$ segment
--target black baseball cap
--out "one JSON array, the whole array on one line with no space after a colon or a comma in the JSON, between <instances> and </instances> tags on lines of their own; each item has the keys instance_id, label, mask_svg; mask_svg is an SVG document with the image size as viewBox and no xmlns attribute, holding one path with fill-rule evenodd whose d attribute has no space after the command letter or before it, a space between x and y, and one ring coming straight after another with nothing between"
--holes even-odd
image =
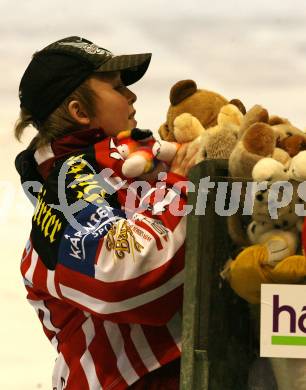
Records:
<instances>
[{"instance_id":1,"label":"black baseball cap","mask_svg":"<svg viewBox=\"0 0 306 390\"><path fill-rule=\"evenodd\" d=\"M34 122L41 123L84 81L92 74L97 72L120 71L122 82L127 86L132 84L139 80L145 73L149 65L151 58L151 53L124 55L115 55L108 50L98 46L88 40L76 36L72 36L57 41L51 44L34 54L21 80L19 89L20 107L27 109L33 118Z\"/></svg>"}]
</instances>

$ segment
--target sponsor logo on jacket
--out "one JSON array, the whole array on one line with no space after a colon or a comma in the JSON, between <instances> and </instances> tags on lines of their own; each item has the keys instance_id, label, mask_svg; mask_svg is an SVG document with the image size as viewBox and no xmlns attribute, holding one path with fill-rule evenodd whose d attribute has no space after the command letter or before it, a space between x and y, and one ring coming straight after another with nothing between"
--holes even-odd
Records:
<instances>
[{"instance_id":1,"label":"sponsor logo on jacket","mask_svg":"<svg viewBox=\"0 0 306 390\"><path fill-rule=\"evenodd\" d=\"M96 259L99 253L99 248L101 244L101 238L107 235L108 231L112 228L113 224L121 220L126 216L122 211L106 206L97 207L90 203L86 208L81 211L76 217L78 224L82 225L82 230L78 230L70 225L67 226L65 230L60 244L59 255L59 263L60 263L74 270L93 276L95 273L95 267Z\"/></svg>"},{"instance_id":2,"label":"sponsor logo on jacket","mask_svg":"<svg viewBox=\"0 0 306 390\"><path fill-rule=\"evenodd\" d=\"M131 228L126 220L121 220L121 221L113 225L109 231L106 237L106 247L109 251L113 251L115 261L119 259L123 259L126 253L131 253L134 259L134 251L141 252L144 247L137 241L133 232Z\"/></svg>"},{"instance_id":3,"label":"sponsor logo on jacket","mask_svg":"<svg viewBox=\"0 0 306 390\"><path fill-rule=\"evenodd\" d=\"M38 199L36 207L33 218L33 222L38 228L42 232L43 236L49 240L51 244L55 241L58 234L62 228L62 223L60 219L53 209L49 206L45 200L46 191L47 190L43 188L41 192L38 195Z\"/></svg>"}]
</instances>

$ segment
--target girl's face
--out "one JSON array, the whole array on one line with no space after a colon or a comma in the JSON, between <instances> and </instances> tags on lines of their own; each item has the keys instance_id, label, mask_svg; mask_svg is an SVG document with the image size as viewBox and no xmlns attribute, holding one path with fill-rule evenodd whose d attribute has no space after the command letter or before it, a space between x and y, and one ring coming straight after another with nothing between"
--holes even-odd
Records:
<instances>
[{"instance_id":1,"label":"girl's face","mask_svg":"<svg viewBox=\"0 0 306 390\"><path fill-rule=\"evenodd\" d=\"M117 135L120 131L131 129L136 127L137 123L134 117L136 112L133 105L137 99L136 95L123 84L120 77L120 72L111 72L105 73L97 74L89 78L89 85L95 94L95 103L96 107L95 112L95 116L90 121L90 128L102 128L106 134L106 135L113 136Z\"/></svg>"}]
</instances>

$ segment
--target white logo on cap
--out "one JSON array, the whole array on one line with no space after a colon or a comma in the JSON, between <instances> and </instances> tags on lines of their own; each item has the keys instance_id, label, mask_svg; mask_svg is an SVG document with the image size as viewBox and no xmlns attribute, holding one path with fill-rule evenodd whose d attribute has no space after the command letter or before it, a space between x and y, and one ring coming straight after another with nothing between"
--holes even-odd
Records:
<instances>
[{"instance_id":1,"label":"white logo on cap","mask_svg":"<svg viewBox=\"0 0 306 390\"><path fill-rule=\"evenodd\" d=\"M101 48L96 45L92 43L80 42L57 42L61 45L70 46L72 46L85 51L86 53L91 54L96 54L109 56L113 56L113 54L109 51L105 49Z\"/></svg>"}]
</instances>

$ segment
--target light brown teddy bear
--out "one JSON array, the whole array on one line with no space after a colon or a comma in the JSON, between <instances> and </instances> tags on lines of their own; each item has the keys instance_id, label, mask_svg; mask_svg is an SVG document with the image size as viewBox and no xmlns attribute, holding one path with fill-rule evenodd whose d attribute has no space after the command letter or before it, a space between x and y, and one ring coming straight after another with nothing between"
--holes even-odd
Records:
<instances>
[{"instance_id":1,"label":"light brown teddy bear","mask_svg":"<svg viewBox=\"0 0 306 390\"><path fill-rule=\"evenodd\" d=\"M202 126L206 129L216 125L218 114L223 106L228 103L228 100L219 94L215 92L197 88L197 84L192 80L181 80L172 86L170 93L170 106L167 113L167 119L165 123L161 125L158 131L161 138L166 141L175 141L174 130L174 119L183 113L190 113L199 120Z\"/></svg>"},{"instance_id":2,"label":"light brown teddy bear","mask_svg":"<svg viewBox=\"0 0 306 390\"><path fill-rule=\"evenodd\" d=\"M226 104L221 108L217 118L217 125L206 129L202 126L199 120L190 113L184 113L175 118L174 123L174 137L179 143L192 142L192 144L197 144L199 151L196 159L196 163L200 162L204 159L228 159L237 142L239 129L242 121L243 115L237 106L230 104Z\"/></svg>"},{"instance_id":3,"label":"light brown teddy bear","mask_svg":"<svg viewBox=\"0 0 306 390\"><path fill-rule=\"evenodd\" d=\"M159 133L162 140L169 141L175 141L179 143L191 142L199 147L198 157L196 162L198 163L205 158L214 159L228 159L237 142L239 130L242 118L246 111L244 106L240 100L234 99L229 102L226 98L215 92L201 89L198 89L196 83L192 80L182 80L173 85L170 92L170 105L167 115L167 121L159 127Z\"/></svg>"}]
</instances>

